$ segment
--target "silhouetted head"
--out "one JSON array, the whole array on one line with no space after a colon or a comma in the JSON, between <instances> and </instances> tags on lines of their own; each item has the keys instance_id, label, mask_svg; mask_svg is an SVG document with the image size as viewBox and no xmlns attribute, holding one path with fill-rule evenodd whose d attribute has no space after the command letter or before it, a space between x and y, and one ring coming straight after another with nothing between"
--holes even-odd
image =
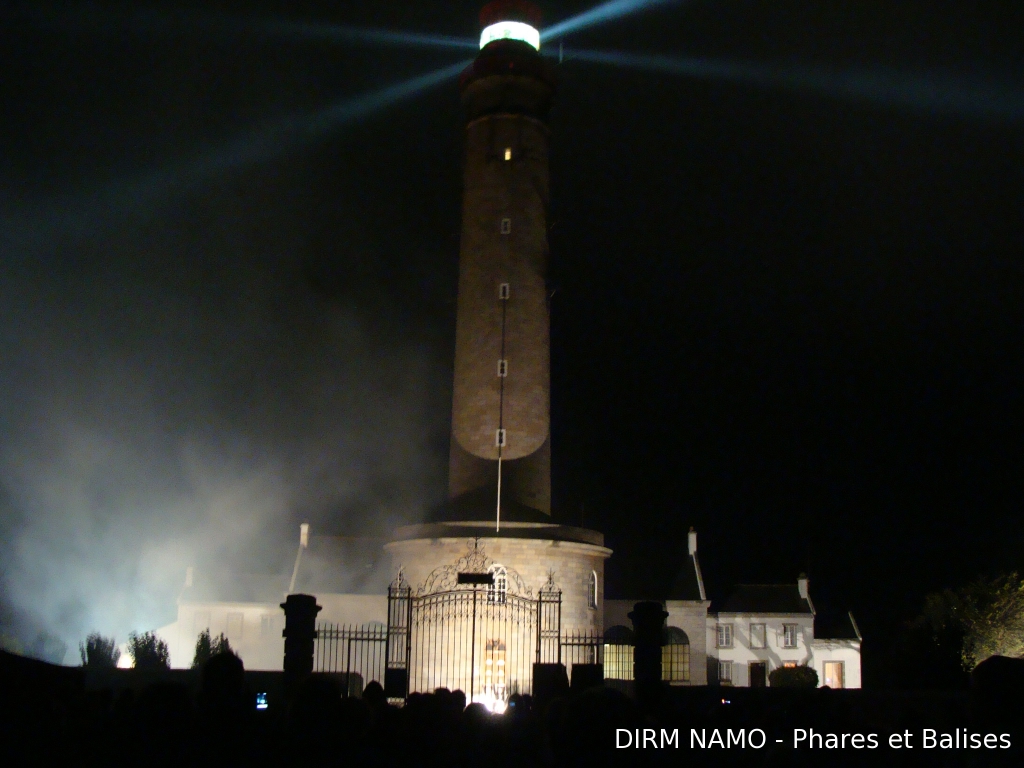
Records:
<instances>
[{"instance_id":1,"label":"silhouetted head","mask_svg":"<svg viewBox=\"0 0 1024 768\"><path fill-rule=\"evenodd\" d=\"M458 710L460 712L465 711L467 699L465 692L460 689L456 689L452 694L454 701L454 705Z\"/></svg>"},{"instance_id":2,"label":"silhouetted head","mask_svg":"<svg viewBox=\"0 0 1024 768\"><path fill-rule=\"evenodd\" d=\"M292 706L291 713L292 726L295 728L316 730L322 728L332 731L337 728L341 713L342 689L338 681L332 677L321 675L311 675L299 684Z\"/></svg>"},{"instance_id":3,"label":"silhouetted head","mask_svg":"<svg viewBox=\"0 0 1024 768\"><path fill-rule=\"evenodd\" d=\"M248 708L251 704L246 685L243 661L232 652L215 654L203 665L201 675L201 696L204 706L213 708L226 709Z\"/></svg>"},{"instance_id":4,"label":"silhouetted head","mask_svg":"<svg viewBox=\"0 0 1024 768\"><path fill-rule=\"evenodd\" d=\"M374 680L367 684L362 693L362 698L373 710L387 705L387 698L384 690L382 686L379 682Z\"/></svg>"}]
</instances>

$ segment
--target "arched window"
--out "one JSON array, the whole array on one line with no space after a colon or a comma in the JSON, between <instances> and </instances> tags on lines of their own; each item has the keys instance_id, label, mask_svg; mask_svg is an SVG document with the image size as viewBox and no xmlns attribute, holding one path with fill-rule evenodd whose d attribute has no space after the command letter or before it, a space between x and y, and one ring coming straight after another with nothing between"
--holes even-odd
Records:
<instances>
[{"instance_id":1,"label":"arched window","mask_svg":"<svg viewBox=\"0 0 1024 768\"><path fill-rule=\"evenodd\" d=\"M690 683L690 650L688 637L682 629L672 626L668 626L663 629L662 646L662 679L672 684Z\"/></svg>"},{"instance_id":2,"label":"arched window","mask_svg":"<svg viewBox=\"0 0 1024 768\"><path fill-rule=\"evenodd\" d=\"M605 679L633 680L634 640L632 630L626 626L616 625L607 629L604 634L604 675Z\"/></svg>"},{"instance_id":3,"label":"arched window","mask_svg":"<svg viewBox=\"0 0 1024 768\"><path fill-rule=\"evenodd\" d=\"M598 606L598 577L596 571L592 570L590 576L588 584L588 607L595 610Z\"/></svg>"},{"instance_id":4,"label":"arched window","mask_svg":"<svg viewBox=\"0 0 1024 768\"><path fill-rule=\"evenodd\" d=\"M488 587L487 598L488 602L502 604L506 602L508 587L507 569L503 566L499 564L494 564L487 570L494 578L493 584Z\"/></svg>"}]
</instances>

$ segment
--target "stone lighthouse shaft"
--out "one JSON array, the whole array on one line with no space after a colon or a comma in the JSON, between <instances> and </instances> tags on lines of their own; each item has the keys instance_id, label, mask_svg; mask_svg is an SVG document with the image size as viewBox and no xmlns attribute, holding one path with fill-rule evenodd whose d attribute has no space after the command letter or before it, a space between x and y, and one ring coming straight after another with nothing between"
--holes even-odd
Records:
<instances>
[{"instance_id":1,"label":"stone lighthouse shaft","mask_svg":"<svg viewBox=\"0 0 1024 768\"><path fill-rule=\"evenodd\" d=\"M481 12L482 50L461 78L461 97L466 119L463 198L450 459L449 492L454 519L493 520L499 502L502 520L545 521L551 515L549 313L546 279L548 255L547 230L549 136L547 118L555 89L554 78L539 52L539 11L531 3L508 0L488 4Z\"/></svg>"}]
</instances>

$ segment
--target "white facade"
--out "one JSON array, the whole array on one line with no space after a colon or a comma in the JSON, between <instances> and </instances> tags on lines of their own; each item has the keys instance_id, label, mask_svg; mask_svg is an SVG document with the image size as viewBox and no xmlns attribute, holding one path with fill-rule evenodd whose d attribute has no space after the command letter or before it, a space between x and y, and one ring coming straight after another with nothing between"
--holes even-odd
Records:
<instances>
[{"instance_id":1,"label":"white facade","mask_svg":"<svg viewBox=\"0 0 1024 768\"><path fill-rule=\"evenodd\" d=\"M771 615L747 613L723 613L708 615L706 623L707 646L710 657L718 661L719 683L748 687L751 683L751 665L765 664L765 682L771 670L788 665L805 665L811 662L811 642L813 638L813 614Z\"/></svg>"},{"instance_id":2,"label":"white facade","mask_svg":"<svg viewBox=\"0 0 1024 768\"><path fill-rule=\"evenodd\" d=\"M782 666L806 665L814 668L818 675L819 685L835 688L861 688L861 641L857 639L814 639L814 614L769 614L720 612L708 615L706 637L711 674L717 672L719 684L743 687L760 684L767 685L768 674Z\"/></svg>"},{"instance_id":3,"label":"white facade","mask_svg":"<svg viewBox=\"0 0 1024 768\"><path fill-rule=\"evenodd\" d=\"M233 650L242 660L247 669L256 670L279 671L283 668L284 643L283 639L284 615L279 603L235 602L182 602L178 605L178 617L175 622L157 630L155 634L168 643L172 668L187 668L191 666L199 633L207 627L214 639L222 633L226 636ZM317 602L323 609L318 615L317 622L352 625L384 624L387 616L387 595L316 594Z\"/></svg>"}]
</instances>

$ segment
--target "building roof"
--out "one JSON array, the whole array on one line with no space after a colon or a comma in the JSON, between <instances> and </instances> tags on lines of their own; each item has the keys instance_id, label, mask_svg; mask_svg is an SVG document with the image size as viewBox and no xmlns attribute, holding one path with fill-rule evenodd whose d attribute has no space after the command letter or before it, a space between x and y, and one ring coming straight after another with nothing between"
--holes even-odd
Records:
<instances>
[{"instance_id":1,"label":"building roof","mask_svg":"<svg viewBox=\"0 0 1024 768\"><path fill-rule=\"evenodd\" d=\"M425 522L476 521L487 521L494 520L496 516L496 493L490 489L484 488L465 493L453 499L446 500L429 511ZM510 498L502 500L501 516L503 522L544 523L552 523L554 519L550 515Z\"/></svg>"},{"instance_id":2,"label":"building roof","mask_svg":"<svg viewBox=\"0 0 1024 768\"><path fill-rule=\"evenodd\" d=\"M805 614L814 614L812 607L808 600L800 596L798 584L773 584L765 585L749 584L747 585L737 585L731 595L713 608L719 613Z\"/></svg>"},{"instance_id":3,"label":"building roof","mask_svg":"<svg viewBox=\"0 0 1024 768\"><path fill-rule=\"evenodd\" d=\"M861 640L861 634L851 611L844 614L832 613L816 614L814 624L814 640Z\"/></svg>"},{"instance_id":4,"label":"building roof","mask_svg":"<svg viewBox=\"0 0 1024 768\"><path fill-rule=\"evenodd\" d=\"M393 574L389 573L390 561L383 549L384 540L371 537L310 535L307 549L303 549L295 577L294 592L318 594L384 594ZM297 541L288 545L290 556L285 567L280 566L286 559L278 558L265 572L239 572L228 567L195 569L191 586L184 588L180 596L185 602L244 602L279 603L289 591L298 545Z\"/></svg>"},{"instance_id":5,"label":"building roof","mask_svg":"<svg viewBox=\"0 0 1024 768\"><path fill-rule=\"evenodd\" d=\"M702 579L696 553L684 557L682 566L673 581L666 599L673 600L699 601L705 599L702 593Z\"/></svg>"}]
</instances>

